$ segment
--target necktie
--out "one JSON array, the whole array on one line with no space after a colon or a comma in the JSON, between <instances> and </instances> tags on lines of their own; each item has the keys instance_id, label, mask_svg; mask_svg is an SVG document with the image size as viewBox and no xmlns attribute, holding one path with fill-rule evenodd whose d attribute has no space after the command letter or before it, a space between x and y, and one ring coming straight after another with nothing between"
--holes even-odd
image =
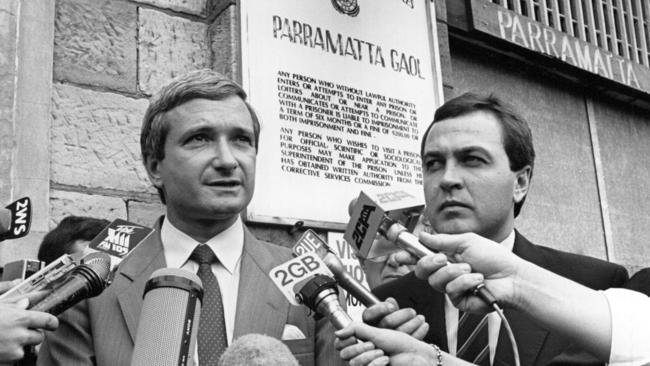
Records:
<instances>
[{"instance_id":1,"label":"necktie","mask_svg":"<svg viewBox=\"0 0 650 366\"><path fill-rule=\"evenodd\" d=\"M457 357L461 358L471 363L479 365L489 365L489 349L488 336L487 315L478 315L467 313L463 313L459 320L458 329L458 343L459 347L457 353Z\"/></svg>"},{"instance_id":2,"label":"necktie","mask_svg":"<svg viewBox=\"0 0 650 366\"><path fill-rule=\"evenodd\" d=\"M227 346L227 340L222 299L218 281L211 269L211 264L219 261L208 245L200 244L193 252L190 259L198 263L199 267L197 274L203 283L204 293L199 325L198 336L198 355L200 364L206 366L213 365L217 365L219 358Z\"/></svg>"}]
</instances>

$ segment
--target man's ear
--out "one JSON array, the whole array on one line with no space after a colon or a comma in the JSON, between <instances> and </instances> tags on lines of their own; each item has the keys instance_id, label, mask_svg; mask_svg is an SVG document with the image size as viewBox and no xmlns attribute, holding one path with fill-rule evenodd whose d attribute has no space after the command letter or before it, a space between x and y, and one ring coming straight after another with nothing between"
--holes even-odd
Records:
<instances>
[{"instance_id":1,"label":"man's ear","mask_svg":"<svg viewBox=\"0 0 650 366\"><path fill-rule=\"evenodd\" d=\"M162 179L160 175L160 169L159 171L160 164L160 160L152 157L146 157L144 163L144 165L148 175L149 179L154 186L159 189L162 189L163 184L162 183Z\"/></svg>"},{"instance_id":2,"label":"man's ear","mask_svg":"<svg viewBox=\"0 0 650 366\"><path fill-rule=\"evenodd\" d=\"M516 172L516 177L513 194L513 199L515 203L521 202L526 196L528 192L529 188L532 171L532 166L528 165Z\"/></svg>"}]
</instances>

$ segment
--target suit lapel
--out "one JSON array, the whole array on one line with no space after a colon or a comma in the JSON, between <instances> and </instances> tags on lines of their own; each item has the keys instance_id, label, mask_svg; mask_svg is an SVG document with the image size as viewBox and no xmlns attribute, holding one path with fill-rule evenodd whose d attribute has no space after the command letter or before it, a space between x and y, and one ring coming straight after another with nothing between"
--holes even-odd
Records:
<instances>
[{"instance_id":1,"label":"suit lapel","mask_svg":"<svg viewBox=\"0 0 650 366\"><path fill-rule=\"evenodd\" d=\"M155 232L144 242L139 245L120 266L114 282L118 287L116 289L118 302L132 340L135 340L137 330L137 326L143 301L144 289L146 282L154 271L158 269L166 266L160 236L160 225L163 220L159 220L155 228Z\"/></svg>"},{"instance_id":2,"label":"suit lapel","mask_svg":"<svg viewBox=\"0 0 650 366\"><path fill-rule=\"evenodd\" d=\"M274 267L273 256L265 245L252 236L253 235L244 227L244 246L242 257L234 333L234 339L242 335L252 333L265 334L280 339L286 322L289 303L275 287L268 276L269 271Z\"/></svg>"},{"instance_id":3,"label":"suit lapel","mask_svg":"<svg viewBox=\"0 0 650 366\"><path fill-rule=\"evenodd\" d=\"M522 313L511 309L505 309L505 315L512 328L517 344L524 347L519 347L520 359L522 365L534 365L543 346L549 334L548 331L538 326ZM513 248L513 253L520 257L541 267L546 268L545 261L543 257L538 254L536 247L515 230L515 240ZM494 365L514 364L512 349L505 329L502 324L499 334L499 339L496 352Z\"/></svg>"}]
</instances>

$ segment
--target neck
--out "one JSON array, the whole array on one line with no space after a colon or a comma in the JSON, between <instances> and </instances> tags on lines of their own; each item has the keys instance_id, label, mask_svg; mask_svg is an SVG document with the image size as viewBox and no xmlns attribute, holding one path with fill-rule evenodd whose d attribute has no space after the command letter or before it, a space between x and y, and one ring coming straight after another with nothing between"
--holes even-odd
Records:
<instances>
[{"instance_id":1,"label":"neck","mask_svg":"<svg viewBox=\"0 0 650 366\"><path fill-rule=\"evenodd\" d=\"M178 229L200 243L205 243L215 236L224 231L234 224L237 219L237 215L225 219L183 220L172 213L168 211L168 220Z\"/></svg>"}]
</instances>

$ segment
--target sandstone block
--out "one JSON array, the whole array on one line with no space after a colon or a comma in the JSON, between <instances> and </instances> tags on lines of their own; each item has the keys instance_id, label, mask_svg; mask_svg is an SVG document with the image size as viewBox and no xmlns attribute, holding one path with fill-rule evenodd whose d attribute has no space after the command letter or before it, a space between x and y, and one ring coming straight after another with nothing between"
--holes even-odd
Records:
<instances>
[{"instance_id":1,"label":"sandstone block","mask_svg":"<svg viewBox=\"0 0 650 366\"><path fill-rule=\"evenodd\" d=\"M150 227L153 227L158 218L165 213L165 207L162 203L158 202L153 203L149 202L133 201L127 201L128 209L128 220L135 223Z\"/></svg>"},{"instance_id":2,"label":"sandstone block","mask_svg":"<svg viewBox=\"0 0 650 366\"><path fill-rule=\"evenodd\" d=\"M82 84L102 86L121 91L135 92L136 84L136 50L137 8L135 4L123 1L69 0L61 0L56 2L54 65L54 80L69 81Z\"/></svg>"},{"instance_id":3,"label":"sandstone block","mask_svg":"<svg viewBox=\"0 0 650 366\"><path fill-rule=\"evenodd\" d=\"M207 25L202 23L168 15L158 11L147 9L140 9L139 41L138 45L140 58L139 66L139 87L144 93L151 94L156 92L172 78L192 70L204 68L210 66L210 51L208 47L207 32Z\"/></svg>"},{"instance_id":4,"label":"sandstone block","mask_svg":"<svg viewBox=\"0 0 650 366\"><path fill-rule=\"evenodd\" d=\"M238 80L239 58L239 52L241 39L239 29L239 19L237 15L236 6L232 5L220 13L219 15L209 27L210 41L210 46L213 57L212 69L221 73L235 80Z\"/></svg>"},{"instance_id":5,"label":"sandstone block","mask_svg":"<svg viewBox=\"0 0 650 366\"><path fill-rule=\"evenodd\" d=\"M138 2L151 5L162 8L169 9L174 11L203 16L207 15L207 0L137 0Z\"/></svg>"},{"instance_id":6,"label":"sandstone block","mask_svg":"<svg viewBox=\"0 0 650 366\"><path fill-rule=\"evenodd\" d=\"M111 221L118 218L125 219L127 216L126 204L122 198L65 191L55 190L51 190L50 194L50 229L52 229L65 217L70 215L81 216L86 216L103 219Z\"/></svg>"},{"instance_id":7,"label":"sandstone block","mask_svg":"<svg viewBox=\"0 0 650 366\"><path fill-rule=\"evenodd\" d=\"M143 99L133 99L111 93L104 93L66 85L55 84L53 90L51 145L51 179L55 183L93 188L103 188L136 192L155 192L151 187L141 162L139 142L141 120L148 102Z\"/></svg>"}]
</instances>

